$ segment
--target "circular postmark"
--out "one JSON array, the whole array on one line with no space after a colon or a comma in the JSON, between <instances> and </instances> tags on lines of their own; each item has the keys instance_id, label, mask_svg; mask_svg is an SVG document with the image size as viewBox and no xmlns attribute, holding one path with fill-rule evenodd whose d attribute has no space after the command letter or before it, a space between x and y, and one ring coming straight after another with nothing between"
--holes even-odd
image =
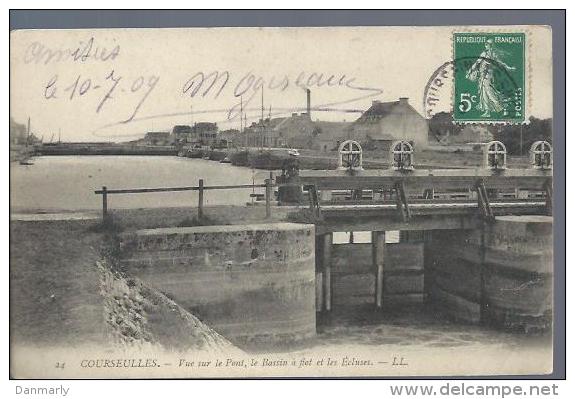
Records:
<instances>
[{"instance_id":1,"label":"circular postmark","mask_svg":"<svg viewBox=\"0 0 575 399\"><path fill-rule=\"evenodd\" d=\"M522 100L521 86L517 84L509 70L499 61L483 57L463 57L444 63L436 68L428 80L424 90L423 101L424 116L429 119L439 112L445 112L454 114L455 106L461 111L474 106L481 94L469 93L469 97L455 98L455 83L456 76L461 76L470 81L474 80L479 81L478 85L489 85L489 89L504 98L508 108L512 109L518 106L518 102ZM484 68L480 76L472 74L473 68L480 61L489 68ZM479 119L476 123L482 123Z\"/></svg>"}]
</instances>

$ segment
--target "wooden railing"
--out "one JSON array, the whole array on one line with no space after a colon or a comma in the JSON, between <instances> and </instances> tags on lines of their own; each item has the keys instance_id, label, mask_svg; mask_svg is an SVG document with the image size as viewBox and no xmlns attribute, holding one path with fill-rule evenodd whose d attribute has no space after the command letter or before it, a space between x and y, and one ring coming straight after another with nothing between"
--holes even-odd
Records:
<instances>
[{"instance_id":1,"label":"wooden railing","mask_svg":"<svg viewBox=\"0 0 575 399\"><path fill-rule=\"evenodd\" d=\"M353 171L354 173L344 170L315 171L315 170L302 171L291 183L300 185L309 192L310 210L315 217L321 218L321 210L324 205L334 205L322 199L322 195L327 192L345 190L359 192L361 198L363 190L373 190L392 193L398 209L406 221L411 217L410 204L422 198L429 198L425 202L432 206L440 204L450 206L440 199L434 199L434 192L456 189L476 194L477 205L486 219L493 220L493 213L490 208L489 192L504 192L508 190L524 190L544 193L547 211L551 214L553 170L525 169L511 169L495 171L479 168L475 169L441 170L427 170L397 171L390 169ZM352 200L347 202L351 209L360 209ZM517 202L533 202L531 199ZM356 199L355 203L362 203Z\"/></svg>"},{"instance_id":2,"label":"wooden railing","mask_svg":"<svg viewBox=\"0 0 575 399\"><path fill-rule=\"evenodd\" d=\"M102 195L102 217L105 221L108 217L108 195L131 194L147 193L170 192L193 191L198 191L198 219L203 219L204 197L204 192L211 190L246 189L265 188L265 199L266 219L271 218L271 203L273 195L273 185L271 175L270 178L266 179L264 184L221 185L213 186L206 186L203 179L199 179L197 186L171 187L149 188L125 189L109 189L104 185L101 190L96 190L94 194Z\"/></svg>"},{"instance_id":3,"label":"wooden railing","mask_svg":"<svg viewBox=\"0 0 575 399\"><path fill-rule=\"evenodd\" d=\"M264 184L253 184L206 186L203 179L199 179L197 186L127 189L116 189L110 190L105 186L94 192L102 196L102 219L108 218L108 195L165 192L198 191L198 219L203 218L204 198L204 191L211 190L244 189L265 188L265 199L266 219L271 218L271 204L274 187L299 187L308 192L310 209L313 215L320 216L320 191L342 190L387 190L394 193L396 206L406 221L410 218L410 203L415 203L426 190L443 190L456 188L477 194L477 204L486 218L493 218L488 195L488 190L523 189L543 191L548 211L551 214L552 190L552 170L513 169L497 172L481 169L469 170L417 170L406 173L390 170L370 170L357 172L351 175L344 171L335 170L323 171L302 171L299 176L288 182L281 180L274 182L272 173ZM434 200L433 196L424 202L435 206L446 202L439 199ZM454 202L451 198L449 202Z\"/></svg>"},{"instance_id":4,"label":"wooden railing","mask_svg":"<svg viewBox=\"0 0 575 399\"><path fill-rule=\"evenodd\" d=\"M477 180L483 181L487 189L507 189L511 187L528 188L542 188L545 182L552 179L553 175L552 170L518 169L509 169L502 171L495 171L479 168L477 169L454 169L416 170L408 172L404 172L385 169L359 171L351 174L344 170L315 171L315 170L301 171L299 177L294 181L302 185L315 185L318 190L366 189L379 188L394 188L397 183L402 183L407 191L416 192L422 192L426 189L432 188L437 190L461 188L474 190Z\"/></svg>"}]
</instances>

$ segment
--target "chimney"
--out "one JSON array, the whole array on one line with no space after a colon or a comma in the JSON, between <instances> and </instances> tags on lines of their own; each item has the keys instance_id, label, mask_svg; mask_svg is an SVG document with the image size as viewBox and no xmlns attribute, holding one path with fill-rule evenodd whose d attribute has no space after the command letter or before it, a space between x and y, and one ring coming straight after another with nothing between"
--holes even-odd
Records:
<instances>
[{"instance_id":1,"label":"chimney","mask_svg":"<svg viewBox=\"0 0 575 399\"><path fill-rule=\"evenodd\" d=\"M407 97L399 97L399 103L402 104L406 104L407 106L409 98Z\"/></svg>"},{"instance_id":2,"label":"chimney","mask_svg":"<svg viewBox=\"0 0 575 399\"><path fill-rule=\"evenodd\" d=\"M307 100L307 115L311 120L311 92L309 88L307 90L306 88Z\"/></svg>"}]
</instances>

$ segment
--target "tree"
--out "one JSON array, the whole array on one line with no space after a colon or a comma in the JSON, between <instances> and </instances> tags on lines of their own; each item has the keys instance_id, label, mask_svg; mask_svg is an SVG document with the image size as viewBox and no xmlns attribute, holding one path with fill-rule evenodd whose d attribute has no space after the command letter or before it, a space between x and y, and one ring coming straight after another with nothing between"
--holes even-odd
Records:
<instances>
[{"instance_id":1,"label":"tree","mask_svg":"<svg viewBox=\"0 0 575 399\"><path fill-rule=\"evenodd\" d=\"M509 154L514 155L526 155L532 143L539 140L545 140L552 144L552 118L540 119L530 116L528 124L498 125L483 125L493 134L494 139L504 143ZM441 112L434 115L429 121L429 143L440 142L450 136L458 135L466 125L460 124L454 124L452 113L448 112Z\"/></svg>"},{"instance_id":2,"label":"tree","mask_svg":"<svg viewBox=\"0 0 575 399\"><path fill-rule=\"evenodd\" d=\"M442 142L442 140L450 136L457 135L462 131L462 125L454 124L453 119L453 114L450 112L439 112L430 119L428 124L429 128L429 142L431 143Z\"/></svg>"},{"instance_id":3,"label":"tree","mask_svg":"<svg viewBox=\"0 0 575 399\"><path fill-rule=\"evenodd\" d=\"M514 155L527 154L532 143L539 140L544 140L552 144L552 118L540 119L533 117L529 117L529 124L519 125L505 125L497 129L494 133L495 139L504 143L509 154Z\"/></svg>"}]
</instances>

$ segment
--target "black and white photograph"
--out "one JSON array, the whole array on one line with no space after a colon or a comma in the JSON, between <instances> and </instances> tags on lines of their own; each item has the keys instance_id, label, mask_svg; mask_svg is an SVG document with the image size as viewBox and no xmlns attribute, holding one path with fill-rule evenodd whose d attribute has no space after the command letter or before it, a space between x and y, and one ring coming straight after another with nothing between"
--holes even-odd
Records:
<instances>
[{"instance_id":1,"label":"black and white photograph","mask_svg":"<svg viewBox=\"0 0 575 399\"><path fill-rule=\"evenodd\" d=\"M548 375L554 371L554 278L558 265L554 265L554 151L554 137L566 133L554 131L552 27L543 24L395 26L107 28L103 29L18 29L10 31L9 210L10 377L18 379L70 379L460 377Z\"/></svg>"}]
</instances>

